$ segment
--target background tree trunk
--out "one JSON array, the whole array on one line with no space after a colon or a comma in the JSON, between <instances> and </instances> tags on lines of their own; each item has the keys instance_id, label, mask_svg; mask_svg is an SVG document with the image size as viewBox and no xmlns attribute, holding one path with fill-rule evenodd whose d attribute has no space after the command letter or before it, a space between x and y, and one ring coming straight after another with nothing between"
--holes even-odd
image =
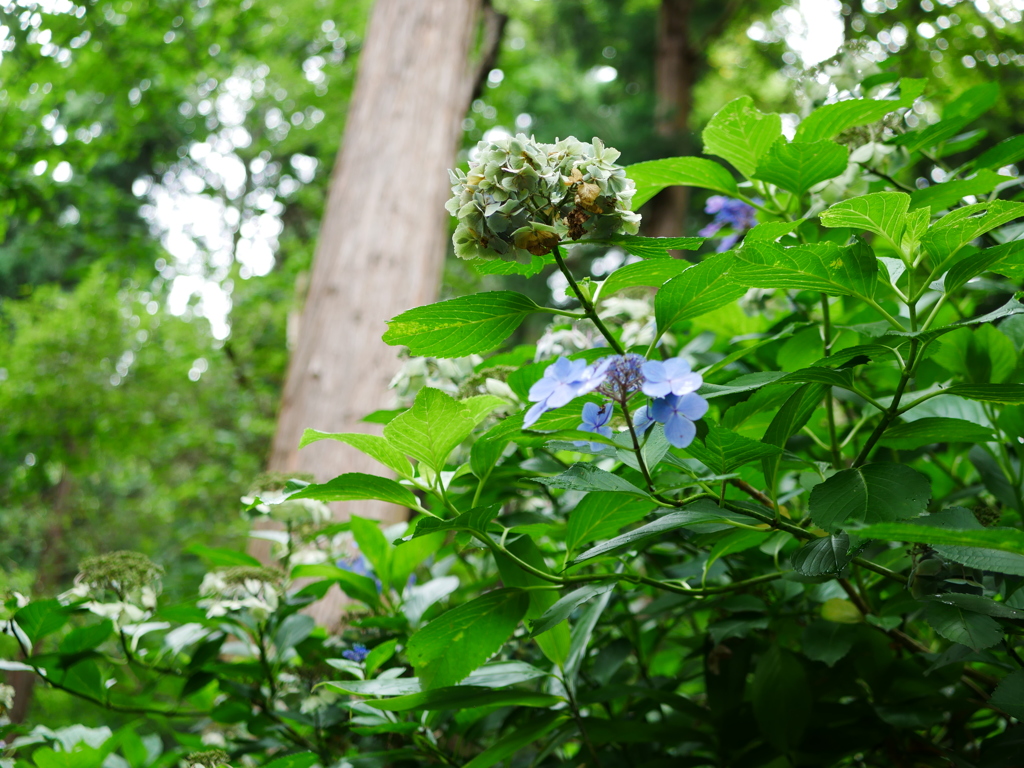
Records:
<instances>
[{"instance_id":1,"label":"background tree trunk","mask_svg":"<svg viewBox=\"0 0 1024 768\"><path fill-rule=\"evenodd\" d=\"M297 450L303 430L310 427L331 432L370 431L372 427L360 421L369 412L392 405L387 387L399 367L396 349L381 342L387 320L405 310L436 300L446 250L447 214L443 205L451 193L447 169L452 166L461 126L479 76L469 62L481 11L481 0L378 0L373 9L360 58L357 81L332 179L297 340L292 352L269 467L271 471L312 473L320 483L344 472L380 473L381 467L358 451L328 440ZM336 519L355 514L388 522L403 520L406 510L380 502L353 502L335 506ZM338 604L319 606L317 618L337 617ZM480 46L486 53L493 24L486 24Z\"/></svg>"}]
</instances>

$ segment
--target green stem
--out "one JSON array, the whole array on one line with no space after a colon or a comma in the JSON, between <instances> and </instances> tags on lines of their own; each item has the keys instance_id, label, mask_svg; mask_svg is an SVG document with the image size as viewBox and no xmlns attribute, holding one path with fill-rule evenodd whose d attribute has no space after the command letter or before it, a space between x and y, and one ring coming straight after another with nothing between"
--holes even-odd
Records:
<instances>
[{"instance_id":1,"label":"green stem","mask_svg":"<svg viewBox=\"0 0 1024 768\"><path fill-rule=\"evenodd\" d=\"M835 422L834 403L831 387L827 387L825 397L825 404L833 468L838 469L842 467L842 462ZM827 294L821 292L821 302L823 314L823 356L827 359L831 354L832 337L831 332L831 323L829 301Z\"/></svg>"},{"instance_id":2,"label":"green stem","mask_svg":"<svg viewBox=\"0 0 1024 768\"><path fill-rule=\"evenodd\" d=\"M600 318L593 304L587 296L580 288L571 272L565 263L558 245L555 245L552 252L559 269L566 278L571 288L583 307L585 314L595 325L617 354L622 355L626 353L620 343L608 329Z\"/></svg>"},{"instance_id":3,"label":"green stem","mask_svg":"<svg viewBox=\"0 0 1024 768\"><path fill-rule=\"evenodd\" d=\"M903 372L889 408L884 412L881 420L871 434L855 460L853 466L858 467L864 463L871 451L889 426L902 412L899 407L901 399L908 384L914 373L917 363L917 349L918 341L915 337L911 342L911 350L908 356L908 363Z\"/></svg>"}]
</instances>

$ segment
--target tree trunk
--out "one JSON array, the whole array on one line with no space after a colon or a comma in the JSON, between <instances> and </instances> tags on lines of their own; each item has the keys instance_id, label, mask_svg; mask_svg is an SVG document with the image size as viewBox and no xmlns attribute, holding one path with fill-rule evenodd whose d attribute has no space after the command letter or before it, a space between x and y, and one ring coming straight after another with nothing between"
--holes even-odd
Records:
<instances>
[{"instance_id":1,"label":"tree trunk","mask_svg":"<svg viewBox=\"0 0 1024 768\"><path fill-rule=\"evenodd\" d=\"M699 54L692 50L690 29L694 0L662 0L659 13L655 74L656 109L655 122L656 131L677 154L686 154L690 148L688 123L692 105L692 93L697 74ZM651 201L650 208L645 217L645 234L658 237L670 237L683 235L690 191L686 187L674 186L664 190Z\"/></svg>"},{"instance_id":2,"label":"tree trunk","mask_svg":"<svg viewBox=\"0 0 1024 768\"><path fill-rule=\"evenodd\" d=\"M482 0L377 0L369 24L341 147L336 161L296 344L292 351L269 467L273 472L311 472L320 483L344 472L381 473L382 467L361 453L334 441L322 441L298 451L299 438L307 427L332 432L371 431L360 419L374 410L391 406L388 385L399 367L396 349L381 342L387 320L403 311L436 300L446 250L447 214L443 205L451 193L447 169L452 166L461 127L478 76L469 63ZM334 509L337 520L355 514L391 523L405 519L406 509L381 502L349 502ZM321 605L318 618L337 617L338 605Z\"/></svg>"}]
</instances>

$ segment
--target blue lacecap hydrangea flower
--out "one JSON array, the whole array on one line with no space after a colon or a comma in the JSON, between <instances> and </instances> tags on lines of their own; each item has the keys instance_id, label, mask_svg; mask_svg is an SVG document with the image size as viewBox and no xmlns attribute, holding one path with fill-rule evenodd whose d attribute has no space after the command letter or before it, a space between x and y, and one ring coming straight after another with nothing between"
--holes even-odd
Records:
<instances>
[{"instance_id":1,"label":"blue lacecap hydrangea flower","mask_svg":"<svg viewBox=\"0 0 1024 768\"><path fill-rule=\"evenodd\" d=\"M342 652L342 657L351 661L360 663L364 661L369 654L369 650L362 644L355 644L353 647Z\"/></svg>"},{"instance_id":2,"label":"blue lacecap hydrangea flower","mask_svg":"<svg viewBox=\"0 0 1024 768\"><path fill-rule=\"evenodd\" d=\"M612 430L609 424L613 411L613 407L610 403L600 406L592 402L584 404L582 415L583 421L578 430L596 433L609 438L612 436ZM601 450L604 446L600 443L579 441L575 444L579 447L588 447L595 452Z\"/></svg>"},{"instance_id":3,"label":"blue lacecap hydrangea flower","mask_svg":"<svg viewBox=\"0 0 1024 768\"><path fill-rule=\"evenodd\" d=\"M607 362L603 360L590 365L583 360L570 360L561 356L545 370L544 376L530 388L528 400L536 403L524 416L524 427L531 427L545 412L565 405L575 398L594 390L604 381Z\"/></svg>"},{"instance_id":4,"label":"blue lacecap hydrangea flower","mask_svg":"<svg viewBox=\"0 0 1024 768\"><path fill-rule=\"evenodd\" d=\"M709 197L705 208L705 212L714 216L713 221L699 231L699 235L705 237L712 237L720 230L725 227L732 229L731 233L721 238L716 248L716 252L723 252L730 249L744 232L756 225L756 208L742 201L719 195Z\"/></svg>"},{"instance_id":5,"label":"blue lacecap hydrangea flower","mask_svg":"<svg viewBox=\"0 0 1024 768\"><path fill-rule=\"evenodd\" d=\"M688 446L696 435L695 422L706 414L709 403L696 392L704 382L700 374L694 373L685 359L676 358L665 361L647 361L642 355L629 354L606 357L588 365L582 360L571 361L561 357L545 370L544 377L530 388L529 399L535 403L524 417L524 426L529 427L546 411L565 405L576 397L595 391L624 406L629 397L640 390L654 399L649 405L639 408L633 415L634 429L643 434L655 423L663 424L668 442L679 449ZM613 408L611 402L601 405L591 402L584 405L579 430L612 437L610 424ZM590 450L599 451L602 446L598 443L589 443ZM579 441L579 447L588 447L587 442Z\"/></svg>"}]
</instances>

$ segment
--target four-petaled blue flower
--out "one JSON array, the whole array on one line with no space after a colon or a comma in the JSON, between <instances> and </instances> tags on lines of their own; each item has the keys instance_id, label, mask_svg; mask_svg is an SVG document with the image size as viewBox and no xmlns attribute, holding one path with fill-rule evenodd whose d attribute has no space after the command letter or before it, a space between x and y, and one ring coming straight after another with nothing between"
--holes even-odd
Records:
<instances>
[{"instance_id":1,"label":"four-petaled blue flower","mask_svg":"<svg viewBox=\"0 0 1024 768\"><path fill-rule=\"evenodd\" d=\"M613 411L613 406L609 403L599 407L596 403L589 402L584 404L582 415L582 422L578 429L582 431L597 433L610 438L613 433L609 424ZM599 451L605 446L600 443L578 441L576 446L583 447L589 446L592 451Z\"/></svg>"},{"instance_id":2,"label":"four-petaled blue flower","mask_svg":"<svg viewBox=\"0 0 1024 768\"><path fill-rule=\"evenodd\" d=\"M669 395L684 395L698 390L703 382L701 375L692 372L689 362L683 358L678 357L663 362L655 360L646 362L643 366L643 372L645 380L642 389L644 393L652 397L659 398Z\"/></svg>"},{"instance_id":3,"label":"four-petaled blue flower","mask_svg":"<svg viewBox=\"0 0 1024 768\"><path fill-rule=\"evenodd\" d=\"M530 427L547 411L565 405L578 396L591 392L604 382L608 363L605 358L589 366L584 360L569 360L560 356L557 361L545 370L544 377L530 388L528 399L536 404L531 407L524 417L524 427Z\"/></svg>"},{"instance_id":4,"label":"four-petaled blue flower","mask_svg":"<svg viewBox=\"0 0 1024 768\"><path fill-rule=\"evenodd\" d=\"M348 660L360 663L364 661L369 654L369 650L362 644L355 644L352 648L342 652L342 657Z\"/></svg>"},{"instance_id":5,"label":"four-petaled blue flower","mask_svg":"<svg viewBox=\"0 0 1024 768\"><path fill-rule=\"evenodd\" d=\"M693 392L681 395L671 394L654 401L651 407L651 414L656 421L664 425L666 437L669 443L678 448L683 448L689 445L697 434L694 422L700 419L707 413L709 406L708 401Z\"/></svg>"},{"instance_id":6,"label":"four-petaled blue flower","mask_svg":"<svg viewBox=\"0 0 1024 768\"><path fill-rule=\"evenodd\" d=\"M718 195L708 198L705 209L706 213L715 215L713 221L699 231L699 235L705 237L713 237L721 228L728 226L734 231L722 238L716 248L716 252L723 252L730 249L744 232L756 225L755 208L739 200Z\"/></svg>"}]
</instances>

